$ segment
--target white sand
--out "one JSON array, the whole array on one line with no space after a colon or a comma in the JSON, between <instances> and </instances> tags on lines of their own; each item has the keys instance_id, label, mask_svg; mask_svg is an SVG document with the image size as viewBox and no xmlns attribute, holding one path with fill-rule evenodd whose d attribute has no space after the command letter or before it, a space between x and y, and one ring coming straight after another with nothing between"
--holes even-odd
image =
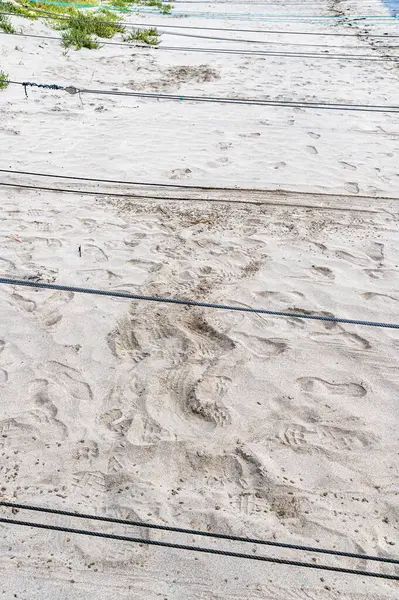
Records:
<instances>
[{"instance_id":1,"label":"white sand","mask_svg":"<svg viewBox=\"0 0 399 600\"><path fill-rule=\"evenodd\" d=\"M373 554L398 556L398 378L396 364L399 336L395 330L339 325L125 301L1 286L1 381L1 499ZM136 200L1 188L1 275L112 289L398 323L398 183L399 115L163 102L89 96L77 97L31 90L27 101L21 88L10 86L1 99L2 168L6 168L130 180L290 190L293 194L214 192L207 197L263 203L259 205L198 202L205 193L141 189L150 199ZM390 600L398 597L398 585L374 579L156 549L17 527L0 526L0 598L40 599L297 600ZM392 64L127 50L118 46L64 54L58 42L2 36L1 63L13 79L103 88L158 90L163 92L397 105L398 71ZM266 24L198 19L175 19L151 15L142 21L213 26L339 32L360 31L346 25ZM273 41L356 46L355 54L378 54L366 39L272 36ZM256 5L252 12L332 13L325 2L297 7ZM395 573L391 566L317 556L314 562ZM154 539L211 545L210 541L107 526L102 530L147 535ZM217 41L164 36L164 45L216 47ZM248 11L248 5L177 5L180 10ZM353 14L387 14L381 6L340 2ZM258 548L259 554L311 561L312 555ZM78 526L75 521L20 512L20 518ZM129 188L75 184L78 189L127 192ZM39 184L38 178L1 175L1 181ZM368 31L398 33L398 26L368 25ZM50 33L44 25L22 22L25 31ZM255 49L263 46L219 42L220 47ZM217 547L252 552L252 547L217 543ZM158 197L168 195L187 200L167 201ZM80 526L99 528L85 520ZM352 53L348 47L333 52Z\"/></svg>"}]
</instances>

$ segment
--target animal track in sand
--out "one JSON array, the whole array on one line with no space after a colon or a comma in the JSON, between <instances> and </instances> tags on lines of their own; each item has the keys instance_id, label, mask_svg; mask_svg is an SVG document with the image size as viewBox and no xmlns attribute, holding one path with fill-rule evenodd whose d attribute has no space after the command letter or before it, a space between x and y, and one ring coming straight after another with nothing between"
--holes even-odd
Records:
<instances>
[{"instance_id":1,"label":"animal track in sand","mask_svg":"<svg viewBox=\"0 0 399 600\"><path fill-rule=\"evenodd\" d=\"M241 332L232 334L232 338L240 343L245 348L257 356L264 358L268 358L279 355L287 349L288 345L285 341L281 340L268 339L260 336L251 335Z\"/></svg>"},{"instance_id":2,"label":"animal track in sand","mask_svg":"<svg viewBox=\"0 0 399 600\"><path fill-rule=\"evenodd\" d=\"M305 451L309 448L317 448L323 451L357 451L367 447L374 446L378 440L377 436L363 431L345 429L340 427L332 427L323 425L306 427L300 424L292 423L281 428L278 434L279 439L286 445L296 450Z\"/></svg>"},{"instance_id":3,"label":"animal track in sand","mask_svg":"<svg viewBox=\"0 0 399 600\"><path fill-rule=\"evenodd\" d=\"M306 393L337 395L341 396L358 397L362 397L367 394L367 390L362 385L350 382L351 383L344 383L334 384L317 377L302 377L295 380L301 390Z\"/></svg>"}]
</instances>

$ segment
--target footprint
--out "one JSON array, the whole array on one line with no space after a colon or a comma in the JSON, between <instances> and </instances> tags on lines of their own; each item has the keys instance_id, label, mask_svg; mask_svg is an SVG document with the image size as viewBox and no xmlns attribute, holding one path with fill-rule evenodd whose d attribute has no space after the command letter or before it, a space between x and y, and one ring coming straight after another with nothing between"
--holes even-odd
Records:
<instances>
[{"instance_id":1,"label":"footprint","mask_svg":"<svg viewBox=\"0 0 399 600\"><path fill-rule=\"evenodd\" d=\"M115 330L108 335L108 344L115 356L121 359L126 359L128 358L137 363L145 358L149 354L142 347L136 335L135 330L136 329L134 321L128 316L127 316L120 319Z\"/></svg>"},{"instance_id":2,"label":"footprint","mask_svg":"<svg viewBox=\"0 0 399 600\"><path fill-rule=\"evenodd\" d=\"M86 401L91 401L93 396L91 388L84 380L78 370L56 361L49 361L43 366L43 370L49 373L49 375L53 377L57 384L62 386L74 398Z\"/></svg>"},{"instance_id":3,"label":"footprint","mask_svg":"<svg viewBox=\"0 0 399 600\"><path fill-rule=\"evenodd\" d=\"M379 242L374 242L366 252L367 256L369 256L371 259L377 261L375 262L380 262L384 260L384 244Z\"/></svg>"},{"instance_id":4,"label":"footprint","mask_svg":"<svg viewBox=\"0 0 399 600\"><path fill-rule=\"evenodd\" d=\"M220 142L216 145L220 148L218 149L225 151L232 147L232 143L226 142Z\"/></svg>"},{"instance_id":5,"label":"footprint","mask_svg":"<svg viewBox=\"0 0 399 600\"><path fill-rule=\"evenodd\" d=\"M312 265L312 271L317 274L319 274L331 280L335 280L335 276L333 272L330 268L320 266Z\"/></svg>"},{"instance_id":6,"label":"footprint","mask_svg":"<svg viewBox=\"0 0 399 600\"><path fill-rule=\"evenodd\" d=\"M305 298L303 293L294 291L292 292L285 292L265 291L257 292L257 295L267 299L275 300L275 301L283 303L291 303L296 300Z\"/></svg>"},{"instance_id":7,"label":"footprint","mask_svg":"<svg viewBox=\"0 0 399 600\"><path fill-rule=\"evenodd\" d=\"M8 373L6 370L2 369L0 369L0 386L8 381Z\"/></svg>"},{"instance_id":8,"label":"footprint","mask_svg":"<svg viewBox=\"0 0 399 600\"><path fill-rule=\"evenodd\" d=\"M53 326L62 320L63 316L59 309L70 302L74 297L74 293L70 292L57 292L48 297L40 313L39 318L40 323L43 327L48 328Z\"/></svg>"},{"instance_id":9,"label":"footprint","mask_svg":"<svg viewBox=\"0 0 399 600\"><path fill-rule=\"evenodd\" d=\"M183 168L179 169L173 169L169 174L169 179L178 180L186 179L190 179L192 176L192 170L189 168Z\"/></svg>"},{"instance_id":10,"label":"footprint","mask_svg":"<svg viewBox=\"0 0 399 600\"><path fill-rule=\"evenodd\" d=\"M283 168L285 167L287 163L283 161L281 161L279 162L274 165L274 169L278 169Z\"/></svg>"},{"instance_id":11,"label":"footprint","mask_svg":"<svg viewBox=\"0 0 399 600\"><path fill-rule=\"evenodd\" d=\"M223 427L231 423L231 418L229 410L222 403L221 398L226 394L228 383L232 383L230 379L222 376L206 376L198 381L191 391L187 399L187 407L192 413L201 417L205 420L212 423L216 426Z\"/></svg>"},{"instance_id":12,"label":"footprint","mask_svg":"<svg viewBox=\"0 0 399 600\"><path fill-rule=\"evenodd\" d=\"M316 448L325 451L358 451L374 445L379 440L373 434L357 430L350 430L338 427L332 427L324 425L313 427L307 427L294 423L284 427L279 431L278 436L281 441L295 450L305 451L309 448Z\"/></svg>"},{"instance_id":13,"label":"footprint","mask_svg":"<svg viewBox=\"0 0 399 600\"><path fill-rule=\"evenodd\" d=\"M243 134L237 134L242 138L253 138L261 136L261 133L259 132L249 132L251 133Z\"/></svg>"},{"instance_id":14,"label":"footprint","mask_svg":"<svg viewBox=\"0 0 399 600\"><path fill-rule=\"evenodd\" d=\"M366 299L366 300L375 299L391 300L397 302L399 302L399 298L397 298L391 295L386 294L374 293L370 292L366 292L364 293L360 293L360 296Z\"/></svg>"},{"instance_id":15,"label":"footprint","mask_svg":"<svg viewBox=\"0 0 399 600\"><path fill-rule=\"evenodd\" d=\"M25 311L23 312L28 312L33 313L36 309L36 303L32 300L23 297L23 296L16 293L12 293L12 298L16 303L19 309Z\"/></svg>"},{"instance_id":16,"label":"footprint","mask_svg":"<svg viewBox=\"0 0 399 600\"><path fill-rule=\"evenodd\" d=\"M366 275L373 279L382 280L391 280L397 277L397 271L393 270L385 269L365 269L364 271Z\"/></svg>"},{"instance_id":17,"label":"footprint","mask_svg":"<svg viewBox=\"0 0 399 600\"><path fill-rule=\"evenodd\" d=\"M353 264L360 266L365 266L369 264L370 264L368 260L364 258L355 256L345 251L336 251L335 254L337 258L345 260Z\"/></svg>"},{"instance_id":18,"label":"footprint","mask_svg":"<svg viewBox=\"0 0 399 600\"><path fill-rule=\"evenodd\" d=\"M75 449L73 453L73 458L78 461L83 460L89 460L92 458L97 458L99 455L99 451L98 444L91 440L80 440L76 445Z\"/></svg>"},{"instance_id":19,"label":"footprint","mask_svg":"<svg viewBox=\"0 0 399 600\"><path fill-rule=\"evenodd\" d=\"M315 146L306 146L306 150L309 154L313 154L314 155L318 154L318 151Z\"/></svg>"},{"instance_id":20,"label":"footprint","mask_svg":"<svg viewBox=\"0 0 399 600\"><path fill-rule=\"evenodd\" d=\"M317 377L301 377L296 380L296 382L302 391L306 393L338 395L353 397L364 397L367 393L366 389L361 385L354 383L346 383L334 384Z\"/></svg>"},{"instance_id":21,"label":"footprint","mask_svg":"<svg viewBox=\"0 0 399 600\"><path fill-rule=\"evenodd\" d=\"M344 169L349 170L356 171L357 169L357 167L348 163L344 161L338 161L343 167Z\"/></svg>"},{"instance_id":22,"label":"footprint","mask_svg":"<svg viewBox=\"0 0 399 600\"><path fill-rule=\"evenodd\" d=\"M240 343L245 348L259 357L266 358L279 355L287 349L287 343L281 340L274 340L238 332L231 336L232 338Z\"/></svg>"},{"instance_id":23,"label":"footprint","mask_svg":"<svg viewBox=\"0 0 399 600\"><path fill-rule=\"evenodd\" d=\"M319 139L321 136L322 135L312 132L308 132L308 134L311 138L315 139Z\"/></svg>"},{"instance_id":24,"label":"footprint","mask_svg":"<svg viewBox=\"0 0 399 600\"><path fill-rule=\"evenodd\" d=\"M107 255L102 249L95 245L91 244L86 244L84 247L84 252L85 256L90 256L96 262L103 262L108 261L108 257Z\"/></svg>"},{"instance_id":25,"label":"footprint","mask_svg":"<svg viewBox=\"0 0 399 600\"><path fill-rule=\"evenodd\" d=\"M315 333L310 335L310 338L319 343L323 343L332 344L338 346L348 346L365 350L372 348L370 342L357 334L349 333L345 331L341 331L340 333Z\"/></svg>"},{"instance_id":26,"label":"footprint","mask_svg":"<svg viewBox=\"0 0 399 600\"><path fill-rule=\"evenodd\" d=\"M108 411L100 416L100 422L106 426L109 430L123 436L127 433L132 422L132 418L129 418L124 415L120 409L115 408Z\"/></svg>"},{"instance_id":27,"label":"footprint","mask_svg":"<svg viewBox=\"0 0 399 600\"><path fill-rule=\"evenodd\" d=\"M359 187L357 183L355 182L345 182L344 187L346 190L352 194L359 194Z\"/></svg>"}]
</instances>

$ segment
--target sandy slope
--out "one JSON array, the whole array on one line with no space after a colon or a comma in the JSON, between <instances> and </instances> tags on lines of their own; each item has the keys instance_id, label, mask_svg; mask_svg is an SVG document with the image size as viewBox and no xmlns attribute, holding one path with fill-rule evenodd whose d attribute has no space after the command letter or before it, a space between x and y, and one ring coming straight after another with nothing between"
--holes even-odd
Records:
<instances>
[{"instance_id":1,"label":"sandy slope","mask_svg":"<svg viewBox=\"0 0 399 600\"><path fill-rule=\"evenodd\" d=\"M398 555L398 379L395 367L399 339L396 330L344 326L112 300L77 295L1 287L1 494L8 499L185 526L384 555ZM79 98L31 91L27 102L20 87L1 95L1 135L7 148L2 167L113 178L355 194L351 197L314 195L216 192L201 197L242 201L238 204L195 201L200 193L166 192L180 201L160 200L159 192L140 190L148 199L117 199L111 193L108 197L2 188L1 274L111 289L383 321L398 322L398 201L371 196L398 196L399 116L136 101L131 99ZM386 600L397 598L398 585L373 580L157 550L2 525L0 552L2 598L192 599ZM203 94L282 97L394 104L398 72L381 64L290 60L142 52L113 48L64 55L57 44L18 39L3 39L2 58L13 78L104 87L156 89ZM380 566L347 559L343 566L378 570ZM362 45L370 55L369 42L348 38L346 44ZM270 555L298 558L295 553L272 551ZM189 45L215 45L212 41L189 40ZM175 36L169 45L188 44ZM72 519L50 521L74 526ZM311 30L336 31L330 25Z\"/></svg>"}]
</instances>

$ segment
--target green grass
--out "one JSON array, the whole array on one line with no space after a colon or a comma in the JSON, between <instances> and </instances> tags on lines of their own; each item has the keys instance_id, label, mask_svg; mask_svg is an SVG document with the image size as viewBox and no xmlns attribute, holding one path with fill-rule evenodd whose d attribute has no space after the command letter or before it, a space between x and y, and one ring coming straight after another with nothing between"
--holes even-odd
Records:
<instances>
[{"instance_id":1,"label":"green grass","mask_svg":"<svg viewBox=\"0 0 399 600\"><path fill-rule=\"evenodd\" d=\"M0 15L0 30L6 33L17 33L10 20L9 17L8 17L4 15Z\"/></svg>"},{"instance_id":2,"label":"green grass","mask_svg":"<svg viewBox=\"0 0 399 600\"><path fill-rule=\"evenodd\" d=\"M0 71L0 90L5 90L8 86L9 85L7 81L8 81L9 75L1 70Z\"/></svg>"},{"instance_id":3,"label":"green grass","mask_svg":"<svg viewBox=\"0 0 399 600\"><path fill-rule=\"evenodd\" d=\"M138 7L142 6L153 7L157 7L162 14L169 14L172 8L172 4L166 4L161 1L163 0L110 0L110 6L115 9L124 11L136 6Z\"/></svg>"},{"instance_id":4,"label":"green grass","mask_svg":"<svg viewBox=\"0 0 399 600\"><path fill-rule=\"evenodd\" d=\"M118 23L118 17L113 13L107 10L102 10L96 13L78 10L71 7L67 14L68 18L66 20L57 18L61 15L56 14L48 19L53 28L62 31L63 45L67 48L73 47L78 50L83 48L92 49L100 48L100 43L98 38L110 39L117 33L124 33L126 29Z\"/></svg>"},{"instance_id":5,"label":"green grass","mask_svg":"<svg viewBox=\"0 0 399 600\"><path fill-rule=\"evenodd\" d=\"M17 3L10 2L6 0L0 0L0 12L7 12L23 17L28 18L31 20L35 20L38 18L37 15L31 7L22 1Z\"/></svg>"},{"instance_id":6,"label":"green grass","mask_svg":"<svg viewBox=\"0 0 399 600\"><path fill-rule=\"evenodd\" d=\"M45 5L45 9L38 9L27 0L16 0L12 2L5 0L0 0L0 12L8 12L32 20L41 19L54 29L62 32L62 43L65 48L74 48L78 50L83 48L96 49L101 46L101 39L110 39L119 33L124 34L124 41L130 42L134 41L143 42L152 46L159 44L159 36L157 30L153 28L138 30L127 33L125 29L119 22L119 18L115 13L105 7L93 10L80 10L74 7L72 2L70 6ZM161 12L170 12L171 5L164 5L161 0L111 0L109 6L116 8L127 8L142 5L158 7ZM7 17L0 15L0 29L8 33L17 33Z\"/></svg>"},{"instance_id":7,"label":"green grass","mask_svg":"<svg viewBox=\"0 0 399 600\"><path fill-rule=\"evenodd\" d=\"M135 30L128 33L123 36L123 40L126 42L143 42L151 46L155 46L159 44L159 35L157 29L154 28L144 29L145 30L139 29Z\"/></svg>"}]
</instances>

